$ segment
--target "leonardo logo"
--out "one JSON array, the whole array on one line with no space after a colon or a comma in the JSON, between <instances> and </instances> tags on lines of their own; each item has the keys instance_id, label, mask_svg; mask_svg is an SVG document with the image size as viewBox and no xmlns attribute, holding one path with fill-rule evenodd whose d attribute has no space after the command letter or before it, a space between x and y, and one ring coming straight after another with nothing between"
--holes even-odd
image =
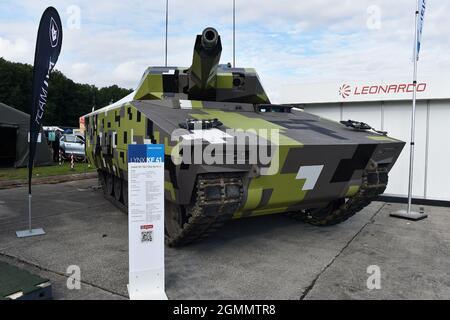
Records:
<instances>
[{"instance_id":1,"label":"leonardo logo","mask_svg":"<svg viewBox=\"0 0 450 320\"><path fill-rule=\"evenodd\" d=\"M49 35L50 37L50 43L53 48L57 46L59 41L59 29L57 24L53 18L51 18L50 23Z\"/></svg>"},{"instance_id":2,"label":"leonardo logo","mask_svg":"<svg viewBox=\"0 0 450 320\"><path fill-rule=\"evenodd\" d=\"M412 83L400 83L398 84L369 85L357 85L351 86L347 84L343 84L339 89L339 95L344 99L348 98L351 94L352 97L358 98L358 96L371 95L387 95L413 93L415 85L417 93L425 92L427 89L427 83L419 83L416 85Z\"/></svg>"},{"instance_id":3,"label":"leonardo logo","mask_svg":"<svg viewBox=\"0 0 450 320\"><path fill-rule=\"evenodd\" d=\"M348 85L347 84L343 84L340 88L339 91L339 95L341 95L344 99L350 96L351 91L351 87Z\"/></svg>"}]
</instances>

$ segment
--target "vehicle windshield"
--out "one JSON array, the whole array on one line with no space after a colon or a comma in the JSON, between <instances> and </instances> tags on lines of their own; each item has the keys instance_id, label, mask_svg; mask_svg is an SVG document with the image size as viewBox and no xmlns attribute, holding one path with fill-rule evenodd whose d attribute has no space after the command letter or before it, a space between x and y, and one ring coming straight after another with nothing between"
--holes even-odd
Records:
<instances>
[{"instance_id":1,"label":"vehicle windshield","mask_svg":"<svg viewBox=\"0 0 450 320\"><path fill-rule=\"evenodd\" d=\"M68 142L75 143L79 142L79 138L78 140L76 136L67 135L66 137L65 135L65 141Z\"/></svg>"}]
</instances>

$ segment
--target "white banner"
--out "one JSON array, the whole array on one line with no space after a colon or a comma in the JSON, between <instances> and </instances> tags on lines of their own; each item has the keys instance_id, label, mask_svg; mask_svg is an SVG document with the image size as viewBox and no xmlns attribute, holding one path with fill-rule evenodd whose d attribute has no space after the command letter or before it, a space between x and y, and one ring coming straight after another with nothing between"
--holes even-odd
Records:
<instances>
[{"instance_id":1,"label":"white banner","mask_svg":"<svg viewBox=\"0 0 450 320\"><path fill-rule=\"evenodd\" d=\"M131 300L168 300L165 291L164 255L164 145L128 145L128 208L129 230L129 281L128 292Z\"/></svg>"},{"instance_id":2,"label":"white banner","mask_svg":"<svg viewBox=\"0 0 450 320\"><path fill-rule=\"evenodd\" d=\"M404 79L378 80L344 80L340 81L315 83L308 83L288 84L284 85L281 91L283 98L283 103L309 104L312 103L334 103L378 101L397 101L399 100L410 101L413 89L412 82ZM421 100L436 99L450 99L450 93L448 89L450 85L450 77L443 74L435 77L424 76L420 76L418 80L417 95L417 99Z\"/></svg>"}]
</instances>

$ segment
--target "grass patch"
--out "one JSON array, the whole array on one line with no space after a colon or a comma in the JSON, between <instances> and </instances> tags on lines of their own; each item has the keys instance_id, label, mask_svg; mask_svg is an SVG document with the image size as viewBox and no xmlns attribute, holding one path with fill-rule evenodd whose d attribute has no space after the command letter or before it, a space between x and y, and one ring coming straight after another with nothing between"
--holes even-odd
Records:
<instances>
[{"instance_id":1,"label":"grass patch","mask_svg":"<svg viewBox=\"0 0 450 320\"><path fill-rule=\"evenodd\" d=\"M96 171L96 168L92 166L88 169L88 164L82 163L75 163L73 171L70 167L70 163L64 163L63 165L59 165L39 167L35 167L33 170L33 178L39 178L53 176L68 175L72 174L93 172ZM28 179L28 168L0 168L0 181L11 180L17 180Z\"/></svg>"}]
</instances>

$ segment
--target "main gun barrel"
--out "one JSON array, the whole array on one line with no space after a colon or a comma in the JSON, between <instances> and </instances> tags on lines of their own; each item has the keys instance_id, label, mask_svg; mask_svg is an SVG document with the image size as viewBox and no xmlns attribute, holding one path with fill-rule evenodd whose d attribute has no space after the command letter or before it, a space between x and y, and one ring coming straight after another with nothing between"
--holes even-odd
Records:
<instances>
[{"instance_id":1,"label":"main gun barrel","mask_svg":"<svg viewBox=\"0 0 450 320\"><path fill-rule=\"evenodd\" d=\"M190 70L190 78L192 82L190 86L193 91L201 91L210 89L214 87L217 73L217 68L219 63L222 50L221 39L218 33L214 28L208 27L203 31L201 35L197 35L194 49L193 60Z\"/></svg>"}]
</instances>

